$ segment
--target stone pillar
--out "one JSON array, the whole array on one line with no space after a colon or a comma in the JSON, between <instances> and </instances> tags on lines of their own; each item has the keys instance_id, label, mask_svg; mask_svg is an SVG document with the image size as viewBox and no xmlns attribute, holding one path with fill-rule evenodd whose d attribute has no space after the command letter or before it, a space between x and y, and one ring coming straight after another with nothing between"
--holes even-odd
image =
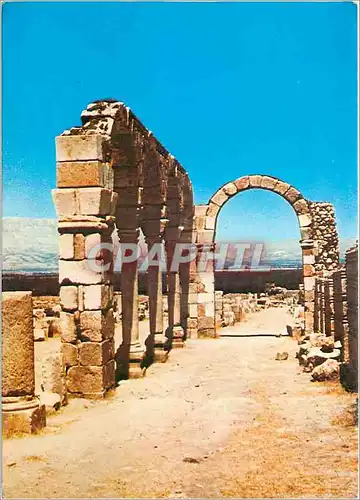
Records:
<instances>
[{"instance_id":1,"label":"stone pillar","mask_svg":"<svg viewBox=\"0 0 360 500\"><path fill-rule=\"evenodd\" d=\"M122 334L123 338L122 343L117 353L117 359L119 368L118 375L122 378L137 378L144 375L144 361L145 349L140 341L138 311L139 304L138 293L138 263L135 259L135 261L123 263L121 269L122 318ZM139 230L125 232L118 230L120 244L129 244L136 245L138 242Z\"/></svg>"},{"instance_id":2,"label":"stone pillar","mask_svg":"<svg viewBox=\"0 0 360 500\"><path fill-rule=\"evenodd\" d=\"M149 264L147 271L147 284L149 300L149 312L150 334L147 344L147 349L150 351L149 358L156 362L163 362L167 361L168 351L167 339L164 333L163 306L162 283L162 268L160 255L156 252L156 258L153 258L157 263L153 265ZM146 237L146 241L148 246L148 253L162 248L162 238L160 234L158 237Z\"/></svg>"},{"instance_id":3,"label":"stone pillar","mask_svg":"<svg viewBox=\"0 0 360 500\"><path fill-rule=\"evenodd\" d=\"M117 195L113 191L113 171L105 159L104 137L95 133L92 135L64 135L56 138L57 171L57 189L52 192L58 218L59 244L59 272L62 333L62 359L66 374L66 385L70 395L95 399L103 397L108 389L115 386L113 291L113 252L111 235L114 229L114 216Z\"/></svg>"},{"instance_id":4,"label":"stone pillar","mask_svg":"<svg viewBox=\"0 0 360 500\"><path fill-rule=\"evenodd\" d=\"M313 240L301 240L300 243L302 250L303 274L304 296L304 319L305 323L304 326L305 333L312 333L314 329L315 294L315 270L314 266L315 258L315 246Z\"/></svg>"},{"instance_id":5,"label":"stone pillar","mask_svg":"<svg viewBox=\"0 0 360 500\"><path fill-rule=\"evenodd\" d=\"M168 327L166 333L166 335L172 348L184 347L184 331L181 322L181 304L180 297L181 293L179 271L178 269L174 270L171 269L171 265L173 261L176 243L178 242L179 237L176 239L167 240L165 244L167 264L167 287L168 309ZM179 229L175 227L177 233L179 233Z\"/></svg>"},{"instance_id":6,"label":"stone pillar","mask_svg":"<svg viewBox=\"0 0 360 500\"><path fill-rule=\"evenodd\" d=\"M3 435L8 436L18 433L34 433L46 425L45 405L40 405L39 399L35 395L34 349L33 313L31 292L4 292L2 296L2 405Z\"/></svg>"}]
</instances>

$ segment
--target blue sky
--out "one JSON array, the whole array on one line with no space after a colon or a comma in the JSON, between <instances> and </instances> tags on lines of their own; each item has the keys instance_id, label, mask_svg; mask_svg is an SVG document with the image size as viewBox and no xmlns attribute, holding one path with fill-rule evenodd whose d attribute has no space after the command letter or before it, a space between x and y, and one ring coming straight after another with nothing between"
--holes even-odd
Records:
<instances>
[{"instance_id":1,"label":"blue sky","mask_svg":"<svg viewBox=\"0 0 360 500\"><path fill-rule=\"evenodd\" d=\"M54 137L65 129L80 123L80 112L94 99L113 97L125 102L183 165L189 173L194 187L196 203L204 203L223 183L249 173L262 173L277 176L294 185L309 199L334 202L341 237L355 237L357 230L357 183L356 6L349 3L6 3L3 9L3 216L38 217L55 217L50 191L55 185ZM293 210L277 195L257 190L236 197L222 209L220 235L226 239L244 236L261 239L270 235L272 239L299 237Z\"/></svg>"}]
</instances>

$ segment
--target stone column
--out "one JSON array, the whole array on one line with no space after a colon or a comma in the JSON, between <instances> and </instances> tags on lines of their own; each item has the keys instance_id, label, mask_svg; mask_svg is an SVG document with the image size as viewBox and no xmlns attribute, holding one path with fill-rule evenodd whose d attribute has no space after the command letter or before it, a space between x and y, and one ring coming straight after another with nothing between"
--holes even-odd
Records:
<instances>
[{"instance_id":1,"label":"stone column","mask_svg":"<svg viewBox=\"0 0 360 500\"><path fill-rule=\"evenodd\" d=\"M62 333L62 359L66 374L66 385L70 395L93 399L102 398L108 389L115 385L113 290L113 255L111 234L114 228L114 216L117 195L113 191L113 171L105 159L104 137L95 133L92 135L64 135L56 138L57 171L57 189L52 192L58 218L59 244L59 272Z\"/></svg>"},{"instance_id":2,"label":"stone column","mask_svg":"<svg viewBox=\"0 0 360 500\"><path fill-rule=\"evenodd\" d=\"M167 263L167 286L168 308L168 327L166 333L166 335L172 348L184 347L184 331L181 322L181 304L180 297L181 293L179 272L178 270L174 271L170 268L172 263L176 244L178 240L167 240L165 244Z\"/></svg>"},{"instance_id":3,"label":"stone column","mask_svg":"<svg viewBox=\"0 0 360 500\"><path fill-rule=\"evenodd\" d=\"M33 314L31 292L4 292L2 296L2 408L3 432L6 437L16 433L34 433L46 425L45 405L40 405L39 399L35 395L34 350Z\"/></svg>"},{"instance_id":4,"label":"stone column","mask_svg":"<svg viewBox=\"0 0 360 500\"><path fill-rule=\"evenodd\" d=\"M163 275L160 255L158 253L152 257L157 263L153 265L149 264L147 271L147 282L149 301L149 311L150 335L148 339L147 344L150 359L156 362L166 362L168 354L168 347L163 325L163 299L162 290L163 286L162 275ZM148 248L148 253L162 248L162 235L156 237L147 236L146 241Z\"/></svg>"},{"instance_id":5,"label":"stone column","mask_svg":"<svg viewBox=\"0 0 360 500\"><path fill-rule=\"evenodd\" d=\"M304 320L305 322L304 327L305 333L312 333L314 329L315 296L315 270L314 266L315 258L315 246L313 240L301 240L300 243L302 250L303 274L304 296Z\"/></svg>"}]
</instances>

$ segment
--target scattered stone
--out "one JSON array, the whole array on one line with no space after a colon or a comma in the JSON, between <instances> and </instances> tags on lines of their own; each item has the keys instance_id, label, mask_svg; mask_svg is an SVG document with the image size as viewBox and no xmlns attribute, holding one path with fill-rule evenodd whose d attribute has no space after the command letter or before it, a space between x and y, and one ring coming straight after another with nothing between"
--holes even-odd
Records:
<instances>
[{"instance_id":1,"label":"scattered stone","mask_svg":"<svg viewBox=\"0 0 360 500\"><path fill-rule=\"evenodd\" d=\"M200 462L200 460L194 457L193 457L188 456L183 458L183 462L190 463L199 464Z\"/></svg>"},{"instance_id":2,"label":"scattered stone","mask_svg":"<svg viewBox=\"0 0 360 500\"><path fill-rule=\"evenodd\" d=\"M288 352L278 352L276 355L275 360L287 360L288 358Z\"/></svg>"},{"instance_id":3,"label":"scattered stone","mask_svg":"<svg viewBox=\"0 0 360 500\"><path fill-rule=\"evenodd\" d=\"M339 376L340 370L340 366L338 362L334 359L328 359L318 366L315 367L311 373L313 381L321 381L337 379Z\"/></svg>"}]
</instances>

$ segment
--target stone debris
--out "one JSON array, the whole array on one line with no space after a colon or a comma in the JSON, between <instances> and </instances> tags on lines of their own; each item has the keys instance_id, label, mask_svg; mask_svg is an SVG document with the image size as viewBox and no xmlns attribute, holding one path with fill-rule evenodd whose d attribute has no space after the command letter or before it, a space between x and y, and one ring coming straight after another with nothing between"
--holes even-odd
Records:
<instances>
[{"instance_id":1,"label":"stone debris","mask_svg":"<svg viewBox=\"0 0 360 500\"><path fill-rule=\"evenodd\" d=\"M323 363L319 365L314 368L311 374L313 381L324 381L329 380L338 379L340 371L340 366L339 362L334 359L326 359Z\"/></svg>"},{"instance_id":2,"label":"stone debris","mask_svg":"<svg viewBox=\"0 0 360 500\"><path fill-rule=\"evenodd\" d=\"M289 355L288 352L278 352L276 355L275 360L287 360Z\"/></svg>"}]
</instances>

